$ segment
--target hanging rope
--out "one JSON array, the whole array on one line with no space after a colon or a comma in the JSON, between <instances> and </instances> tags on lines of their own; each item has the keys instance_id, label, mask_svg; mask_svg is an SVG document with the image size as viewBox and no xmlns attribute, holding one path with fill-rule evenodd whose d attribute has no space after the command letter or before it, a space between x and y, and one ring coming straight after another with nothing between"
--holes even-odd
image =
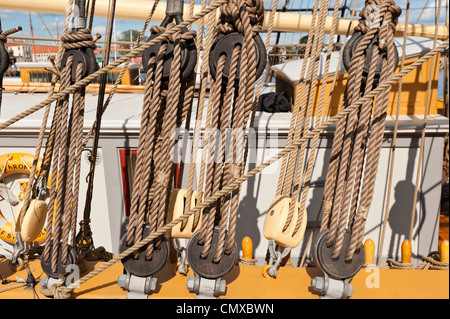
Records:
<instances>
[{"instance_id":1,"label":"hanging rope","mask_svg":"<svg viewBox=\"0 0 450 319\"><path fill-rule=\"evenodd\" d=\"M338 123L335 134L325 188L321 231L328 228L327 246L335 245L332 258L337 258L341 251L346 227L351 228L352 232L350 246L346 254L346 260L351 260L355 251L360 248L365 222L372 198L384 128L384 124L390 88L388 87L377 97L371 121L373 101L367 100L359 109L352 112ZM362 37L352 55L344 102L344 107L352 104L371 91L374 83L379 53L384 51L386 56L382 61L379 83L382 83L392 76L396 66L394 51L393 37L397 20L402 10L392 1L367 1L365 6L360 15L361 21L354 31L362 33ZM372 45L369 69L365 79L363 79L363 70L366 63L366 53L368 46ZM364 157L367 152L364 176L363 171ZM370 125L370 140L367 146L369 127ZM356 207L359 199L359 208Z\"/></svg>"},{"instance_id":2,"label":"hanging rope","mask_svg":"<svg viewBox=\"0 0 450 319\"><path fill-rule=\"evenodd\" d=\"M316 148L319 135L316 135L313 139L310 158L305 178L304 188L301 197L300 207L304 207L305 203L302 203L302 201L306 201L306 195L309 188L309 183L312 172L312 167L314 159L313 152ZM330 51L334 45L334 40L332 34L334 34L337 23L337 11L336 7L340 4L336 3L335 6L335 10L333 13L333 19L330 40L328 45L326 65L324 74L328 74L330 58L329 59ZM333 81L331 85L331 90L323 112L318 112L318 114L322 114L322 118L319 120L321 124L329 112L330 105L340 68L336 68L333 77ZM317 228L319 219L321 215L323 206L323 202L322 202L317 215L310 235L308 239L300 265L301 266L305 264L305 260L307 256L306 252L310 249L312 240L314 233ZM323 81L321 90L321 94L319 102L319 107L321 107L323 102L327 81ZM356 13L356 9L358 2L357 0L353 3L353 8L351 12L350 24L351 26ZM349 27L343 46L344 48L349 39L350 27ZM341 49L338 65L341 65L343 58L343 54L344 50ZM308 260L305 265L315 264L312 260Z\"/></svg>"},{"instance_id":3,"label":"hanging rope","mask_svg":"<svg viewBox=\"0 0 450 319\"><path fill-rule=\"evenodd\" d=\"M396 112L392 145L391 157L389 166L387 190L385 210L385 215L383 221L382 228L381 239L378 252L378 265L382 264L381 263L381 258L384 244L385 234L386 227L389 214L390 202L392 187L393 171L396 152L396 148L398 128L400 111L400 104L402 92L402 87L403 79L400 79L398 85L397 105ZM406 5L405 26L404 36L403 37L402 54L400 70L402 70L404 67L406 55L407 31L409 21L410 5L410 0L408 0Z\"/></svg>"},{"instance_id":4,"label":"hanging rope","mask_svg":"<svg viewBox=\"0 0 450 319\"><path fill-rule=\"evenodd\" d=\"M257 61L254 40L255 35L260 31L264 16L264 9L261 1L232 1L221 7L220 21L216 27L215 39L237 32L243 36L242 44L234 46L228 59L228 73L225 69L227 57L224 53L216 60L215 73L211 81L210 101L208 106L205 143L202 154L202 169L205 173L205 178L198 187L205 187L202 196L209 197L242 175L244 166L244 153L245 143L244 134L251 112L253 104L254 84L256 80ZM210 252L214 227L219 226L219 236L217 248L213 259L216 264L220 261L224 253L230 254L235 245L236 223L240 188L236 188L229 197L225 197L220 201L215 202L204 210L202 224L198 241L203 246L201 257L206 258ZM232 132L230 143L230 150L226 152L227 132ZM224 81L224 72L227 72L227 77Z\"/></svg>"},{"instance_id":5,"label":"hanging rope","mask_svg":"<svg viewBox=\"0 0 450 319\"><path fill-rule=\"evenodd\" d=\"M142 239L144 226L148 225L150 232L155 231L164 225L167 209L168 197L170 192L175 140L172 135L176 128L186 116L187 112L183 103L184 94L189 91L189 87L193 85L192 81L182 83L181 53L183 45L193 40L196 34L195 30L182 33L178 31L168 38L173 45L173 57L170 67L170 76L168 81L162 78L168 43L162 43L157 54L149 59L144 96L144 101L137 154L136 169L134 178L130 217L126 238L127 245L131 246ZM170 22L166 27L160 26L151 27L151 33L155 36L176 26ZM146 252L146 259L151 260L154 249L159 247L162 241L158 240L147 247Z\"/></svg>"},{"instance_id":6,"label":"hanging rope","mask_svg":"<svg viewBox=\"0 0 450 319\"><path fill-rule=\"evenodd\" d=\"M206 199L176 219L167 224L155 232L150 234L142 240L92 271L67 287L59 287L63 291L72 290L77 286L82 284L94 277L131 254L145 246L169 230L173 227L189 217L207 207L218 199L228 194L239 185L257 174L265 168L277 161L298 148L301 144L306 142L330 126L336 123L342 118L346 116L352 111L360 106L367 100L372 98L410 72L414 70L419 66L433 57L448 45L448 40L437 47L385 82L381 84L376 88L353 104L342 110L331 119L327 120L323 124L306 134L299 140L295 141L292 145L287 147L277 154L265 162L259 165L249 172L240 177L217 193Z\"/></svg>"},{"instance_id":7,"label":"hanging rope","mask_svg":"<svg viewBox=\"0 0 450 319\"><path fill-rule=\"evenodd\" d=\"M81 154L83 150L81 146L83 129L85 97L85 89L83 87L76 90L73 95L72 107L69 106L69 96L66 96L58 101L54 117L55 131L61 133L55 134L52 173L51 189L49 207L53 207L56 200L54 212L48 214L47 225L51 225L54 217L54 224L52 228L52 236L47 236L42 259L47 263L51 261L51 268L53 272L57 272L59 251L55 248L62 243L62 253L61 260L64 265L68 263L69 245L75 247L76 213L77 215ZM77 49L96 48L94 41L88 29L80 29L76 33L71 31L63 35L61 39L66 50ZM74 66L74 55L68 55L65 66L61 72L61 91L70 86L74 69L76 70L75 81L80 81L83 77L83 70L87 67L81 60Z\"/></svg>"}]
</instances>

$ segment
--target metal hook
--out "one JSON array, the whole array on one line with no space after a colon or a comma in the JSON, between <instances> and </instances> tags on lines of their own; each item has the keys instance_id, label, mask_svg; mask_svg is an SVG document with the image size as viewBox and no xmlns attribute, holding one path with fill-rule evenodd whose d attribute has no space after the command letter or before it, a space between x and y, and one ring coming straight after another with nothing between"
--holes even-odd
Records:
<instances>
[{"instance_id":1,"label":"metal hook","mask_svg":"<svg viewBox=\"0 0 450 319\"><path fill-rule=\"evenodd\" d=\"M270 240L268 250L269 248L270 257L269 264L273 264L273 266L267 270L267 274L271 276L272 277L276 277L277 273L277 270L283 258L287 256L291 250L291 248L285 248L281 253L281 246L277 245L276 249L275 246L276 245L274 240ZM275 259L275 263L273 263L274 258Z\"/></svg>"}]
</instances>

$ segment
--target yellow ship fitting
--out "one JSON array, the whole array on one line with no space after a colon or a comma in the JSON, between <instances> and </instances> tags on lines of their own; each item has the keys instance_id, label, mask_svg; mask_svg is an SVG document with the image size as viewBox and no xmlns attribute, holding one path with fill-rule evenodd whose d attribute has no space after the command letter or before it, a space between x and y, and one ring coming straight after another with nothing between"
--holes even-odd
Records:
<instances>
[{"instance_id":1,"label":"yellow ship fitting","mask_svg":"<svg viewBox=\"0 0 450 319\"><path fill-rule=\"evenodd\" d=\"M365 256L365 260L364 263L366 266L375 264L374 263L374 257L375 249L375 245L372 239L370 238L368 238L364 243Z\"/></svg>"},{"instance_id":2,"label":"yellow ship fitting","mask_svg":"<svg viewBox=\"0 0 450 319\"><path fill-rule=\"evenodd\" d=\"M440 262L447 263L449 262L449 242L448 240L444 240L441 244L439 248L440 248L439 250L440 258Z\"/></svg>"},{"instance_id":3,"label":"yellow ship fitting","mask_svg":"<svg viewBox=\"0 0 450 319\"><path fill-rule=\"evenodd\" d=\"M248 236L246 236L242 239L241 246L241 247L243 254L239 259L239 265L242 266L252 266L256 264L257 260L257 259L253 258L253 243L252 239Z\"/></svg>"},{"instance_id":4,"label":"yellow ship fitting","mask_svg":"<svg viewBox=\"0 0 450 319\"><path fill-rule=\"evenodd\" d=\"M401 262L404 264L410 264L411 262L412 249L411 242L407 239L406 239L402 242L401 249Z\"/></svg>"},{"instance_id":5,"label":"yellow ship fitting","mask_svg":"<svg viewBox=\"0 0 450 319\"><path fill-rule=\"evenodd\" d=\"M197 202L197 197L198 192L193 190L190 203L191 203L189 210L185 208L186 201L187 189L176 189L171 192L169 201L169 205L167 218L167 222L173 221L183 215L187 211L188 211L196 206ZM190 239L194 233L200 229L201 225L201 214L200 217L200 221L194 226L194 215L191 215L188 219L186 226L183 227L182 223L178 224L171 229L168 236L175 238L183 238Z\"/></svg>"},{"instance_id":6,"label":"yellow ship fitting","mask_svg":"<svg viewBox=\"0 0 450 319\"><path fill-rule=\"evenodd\" d=\"M23 241L32 244L39 236L43 230L48 210L46 202L44 200L32 199L29 206L24 215L20 214L22 206L21 205L17 208L15 216L15 222L17 226L18 231L21 232L22 237Z\"/></svg>"},{"instance_id":7,"label":"yellow ship fitting","mask_svg":"<svg viewBox=\"0 0 450 319\"><path fill-rule=\"evenodd\" d=\"M188 271L188 267L186 255L186 249L180 245L180 241L177 239L187 239L191 238L193 234L201 228L201 212L200 217L196 225L194 225L194 215L192 215L187 219L186 223L180 223L174 226L168 233L172 240L173 246L177 253L177 263L174 268L174 273L176 274L187 275ZM191 191L190 209L186 209L185 205L187 204L186 196L188 192L187 189L176 189L172 191L169 199L169 203L167 215L167 222L170 222L178 218L188 211L196 206L197 202L197 191Z\"/></svg>"},{"instance_id":8,"label":"yellow ship fitting","mask_svg":"<svg viewBox=\"0 0 450 319\"><path fill-rule=\"evenodd\" d=\"M289 247L293 248L297 247L303 238L307 223L307 213L305 209L303 213L300 217L299 215L300 203L296 202L294 211L293 218L288 227L284 230L289 214L289 209L292 199L284 196L277 196L274 200L269 208L264 222L263 233L266 239L275 241L276 244L285 247ZM300 229L294 234L294 229L298 219L298 218L302 217Z\"/></svg>"},{"instance_id":9,"label":"yellow ship fitting","mask_svg":"<svg viewBox=\"0 0 450 319\"><path fill-rule=\"evenodd\" d=\"M295 206L293 216L287 228L285 226L289 216L290 206L292 203L292 199L288 197L279 195L273 201L266 215L263 228L264 237L269 240L269 245L270 259L269 264L264 267L263 272L263 277L276 277L278 267L280 266L282 259L286 257L290 252L291 249L297 247L303 239L307 223L307 215L306 208L301 216L299 213L300 205L299 201L294 203ZM299 229L294 234L294 231L298 218L301 218L301 223ZM274 248L274 245L278 245L277 249Z\"/></svg>"}]
</instances>

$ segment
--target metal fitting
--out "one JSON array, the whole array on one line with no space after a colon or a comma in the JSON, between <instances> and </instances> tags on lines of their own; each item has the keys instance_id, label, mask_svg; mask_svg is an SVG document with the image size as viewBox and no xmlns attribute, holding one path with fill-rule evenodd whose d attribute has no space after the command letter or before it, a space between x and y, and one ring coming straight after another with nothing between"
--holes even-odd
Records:
<instances>
[{"instance_id":1,"label":"metal fitting","mask_svg":"<svg viewBox=\"0 0 450 319\"><path fill-rule=\"evenodd\" d=\"M46 289L50 290L51 286L55 284L59 284L61 283L61 279L57 279L52 277L44 277L39 280L40 287L41 286Z\"/></svg>"},{"instance_id":2,"label":"metal fitting","mask_svg":"<svg viewBox=\"0 0 450 319\"><path fill-rule=\"evenodd\" d=\"M171 16L183 16L184 2L183 0L167 0L166 15Z\"/></svg>"},{"instance_id":3,"label":"metal fitting","mask_svg":"<svg viewBox=\"0 0 450 319\"><path fill-rule=\"evenodd\" d=\"M86 28L85 7L85 0L78 0L74 2L73 11L72 28L76 30Z\"/></svg>"},{"instance_id":4,"label":"metal fitting","mask_svg":"<svg viewBox=\"0 0 450 319\"><path fill-rule=\"evenodd\" d=\"M226 294L226 281L219 278L215 279L210 279L202 277L196 276L190 276L188 279L186 284L189 292L193 292L197 294L196 299L213 299Z\"/></svg>"},{"instance_id":5,"label":"metal fitting","mask_svg":"<svg viewBox=\"0 0 450 319\"><path fill-rule=\"evenodd\" d=\"M321 295L321 299L344 299L352 296L353 292L353 286L349 283L349 279L343 280L338 280L330 278L327 276L323 277L316 277L312 279L311 285L313 289Z\"/></svg>"},{"instance_id":6,"label":"metal fitting","mask_svg":"<svg viewBox=\"0 0 450 319\"><path fill-rule=\"evenodd\" d=\"M118 286L128 292L127 299L147 299L148 295L156 290L157 282L157 278L152 276L146 277L140 277L132 275L129 273L125 274L121 274L118 279Z\"/></svg>"}]
</instances>

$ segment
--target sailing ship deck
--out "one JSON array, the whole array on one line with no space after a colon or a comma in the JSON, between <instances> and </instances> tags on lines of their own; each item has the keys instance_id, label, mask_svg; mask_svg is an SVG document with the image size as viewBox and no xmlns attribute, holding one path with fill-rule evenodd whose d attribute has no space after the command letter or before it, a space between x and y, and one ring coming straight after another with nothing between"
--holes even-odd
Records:
<instances>
[{"instance_id":1,"label":"sailing ship deck","mask_svg":"<svg viewBox=\"0 0 450 319\"><path fill-rule=\"evenodd\" d=\"M409 270L375 269L367 268L361 270L353 279L351 283L354 287L352 299L449 299L449 270ZM313 267L284 267L279 270L277 278L263 278L262 273L262 267L254 266L237 266L223 278L227 281L227 294L222 299L316 299L320 297L311 291L311 279L317 276L321 276L321 271ZM126 299L126 292L117 285L117 278L122 272L123 268L121 263L117 263L80 286L73 292L73 298L80 299ZM195 299L195 294L189 292L186 287L187 277L173 274L174 264L168 264L156 274L158 278L158 286L156 292L148 297L150 299ZM10 288L7 295L0 293L0 298L34 299L33 291L22 287ZM25 270L13 274L7 265L8 261L2 260L0 264L0 271L4 278L14 279L19 278L27 279L27 274ZM30 268L36 277L44 276L40 266L40 261L31 261ZM18 282L12 282L6 285L2 285L0 289L17 286ZM90 270L98 267L101 263L89 262ZM36 289L38 298L47 298L39 292L39 284ZM192 276L192 271L187 275Z\"/></svg>"}]
</instances>

